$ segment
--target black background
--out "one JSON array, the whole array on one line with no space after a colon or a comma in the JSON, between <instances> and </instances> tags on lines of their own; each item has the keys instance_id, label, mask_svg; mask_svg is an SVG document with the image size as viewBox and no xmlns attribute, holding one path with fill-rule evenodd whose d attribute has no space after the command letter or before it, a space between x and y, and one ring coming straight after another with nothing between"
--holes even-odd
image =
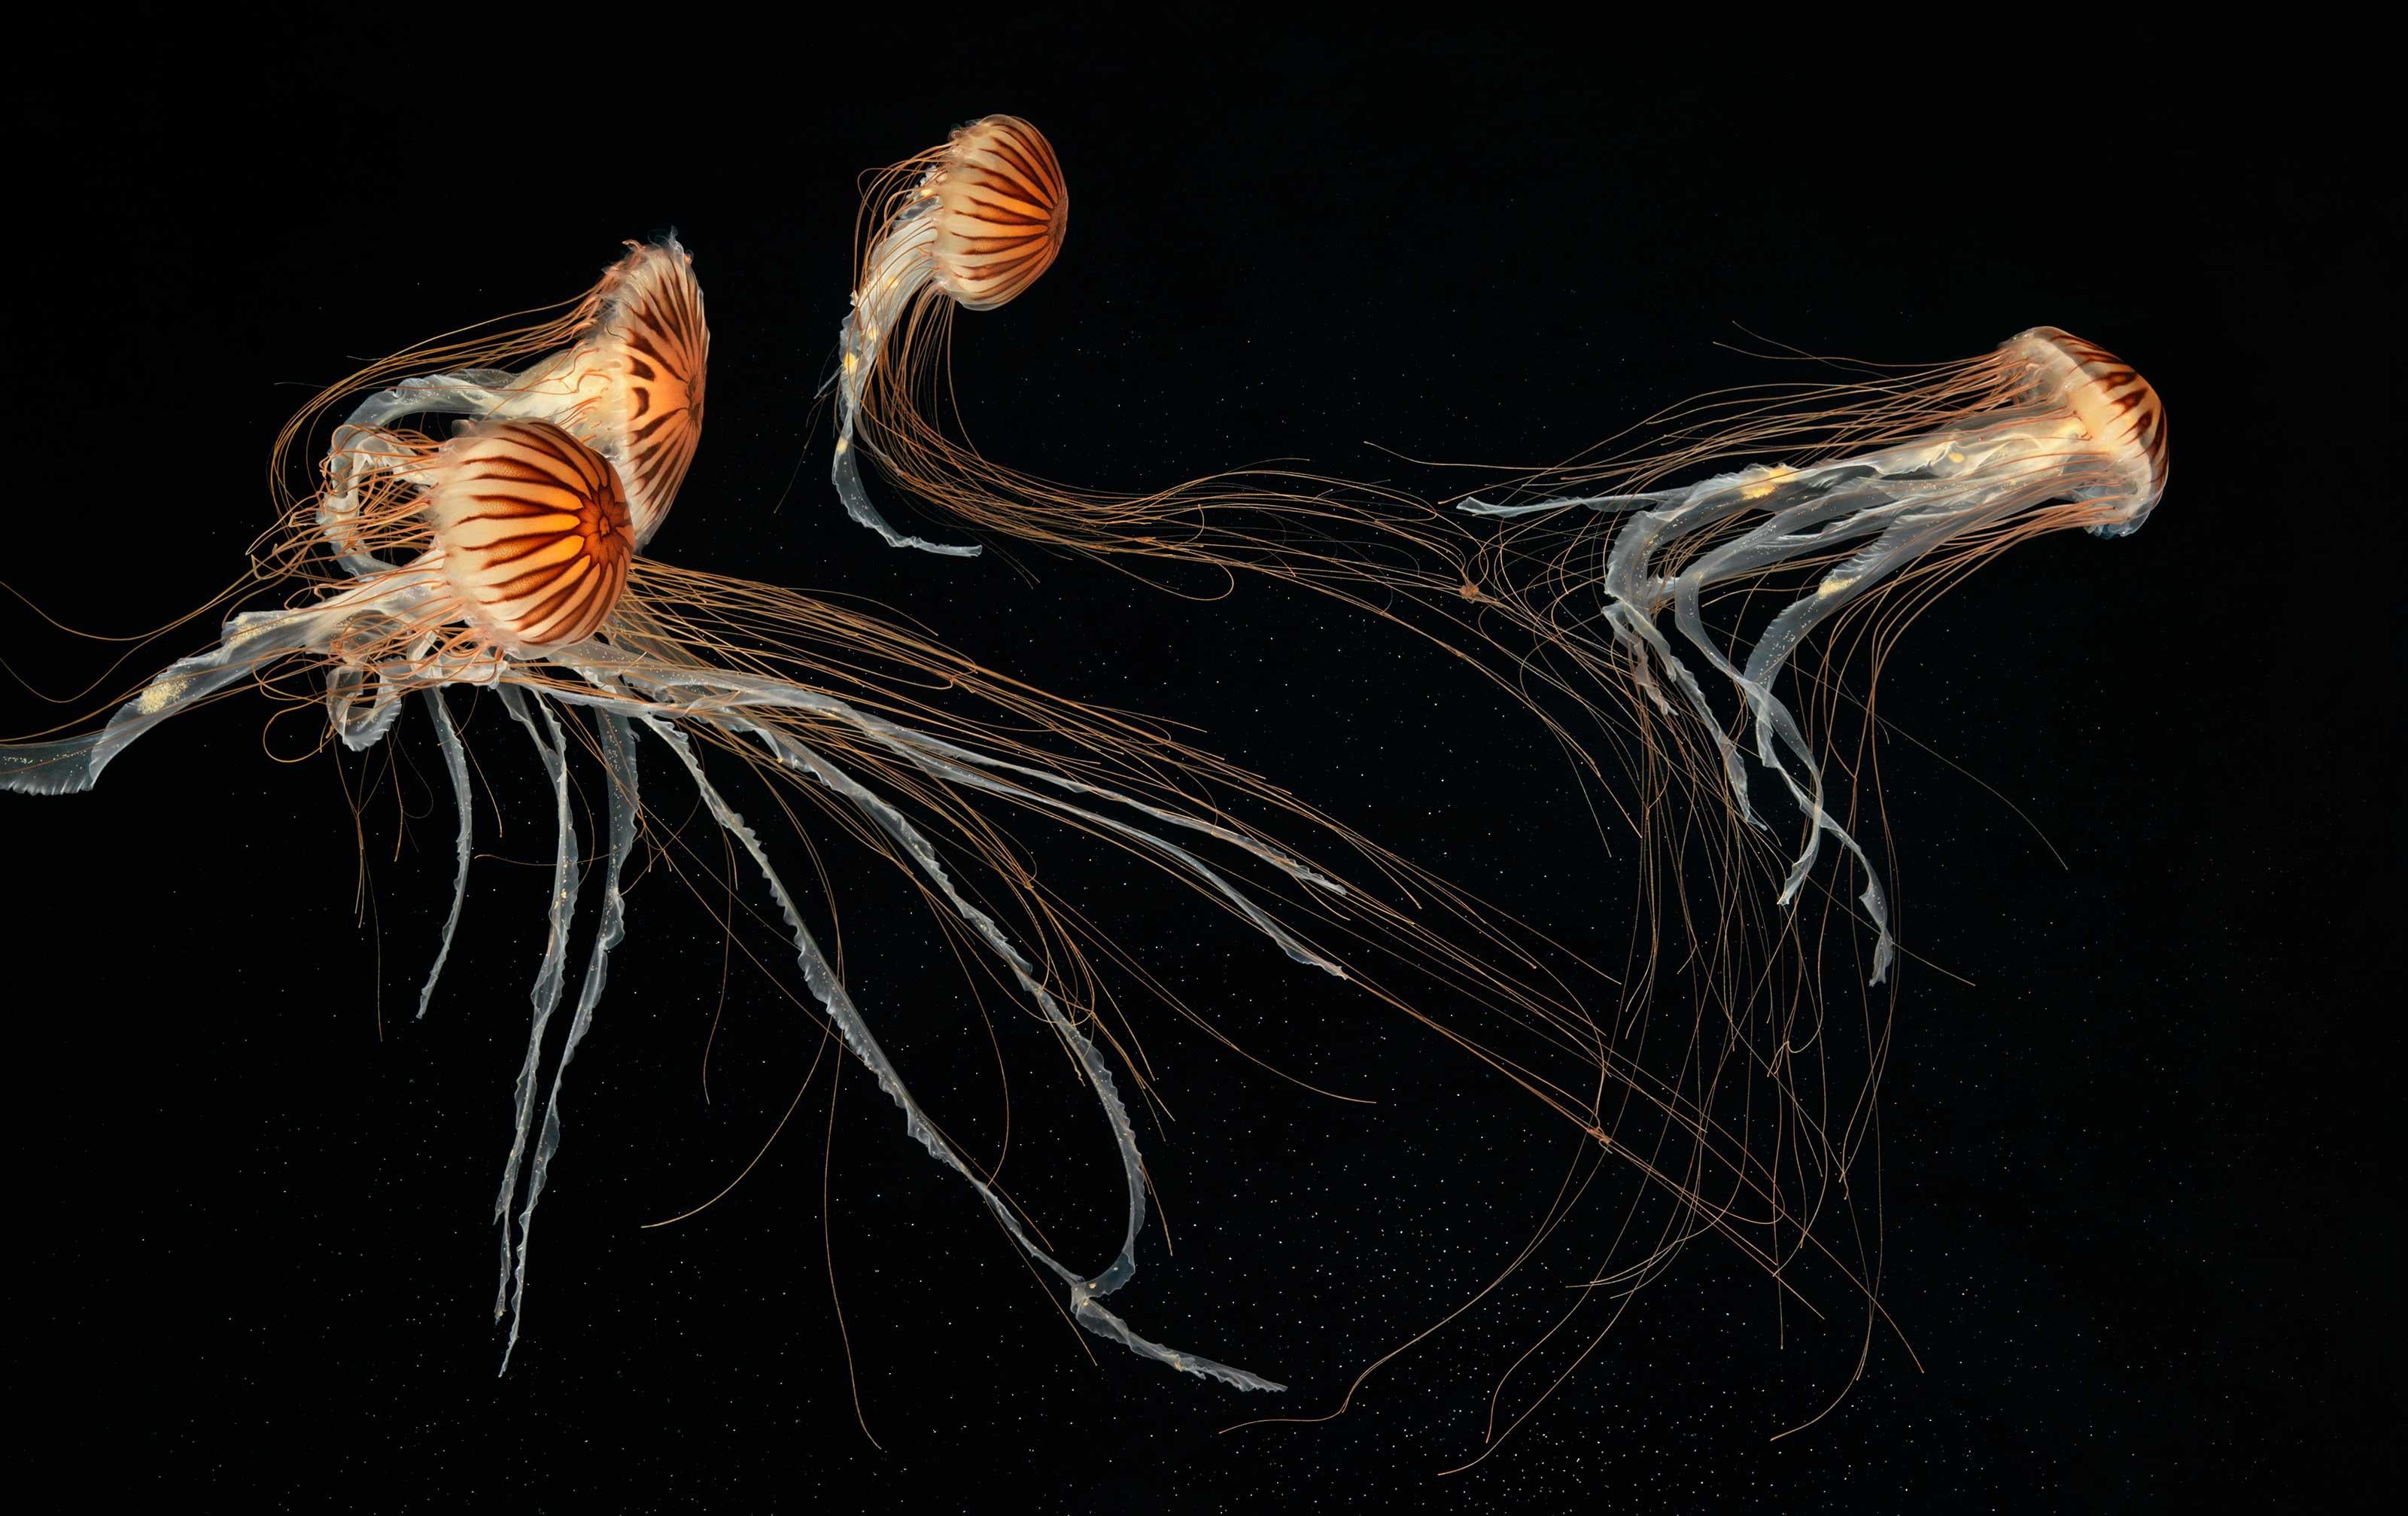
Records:
<instances>
[{"instance_id":1,"label":"black background","mask_svg":"<svg viewBox=\"0 0 2408 1516\"><path fill-rule=\"evenodd\" d=\"M1885 1337L1834 1414L1779 1442L1848 1384L1856 1328L1778 1329L1770 1286L1701 1244L1519 1433L1475 1470L1489 1393L1547 1302L1472 1315L1376 1378L1340 1421L1217 1434L1264 1405L1088 1344L855 1071L830 1114L825 1066L746 1182L692 1221L642 1231L717 1191L762 1145L821 1044L768 933L722 986L724 933L667 868L645 876L595 1035L575 1063L516 1364L496 1381L488 1212L538 952L550 833L523 739L483 703L469 737L500 811L436 1011L408 1020L450 877L449 802L419 717L370 757L313 755L309 715L228 700L138 744L91 796L0 806L16 1138L14 1387L32 1465L105 1498L179 1494L295 1509L2127 1509L2381 1489L2399 1477L2397 1017L2398 707L2388 198L2309 86L2164 84L2071 66L1959 79L1942 58L1637 62L1541 32L1441 36L1281 32L1213 18L1138 34L1054 21L967 31L918 13L790 37L651 22L497 32L466 13L377 28L164 37L139 16L23 51L11 78L14 457L2 577L71 627L134 634L214 593L270 515L263 463L277 425L321 383L440 329L576 294L625 238L676 228L695 252L714 330L709 431L658 554L723 571L873 599L1039 686L1196 723L1211 745L1568 941L1618 951L1629 859L1596 846L1559 754L1443 657L1318 599L1257 582L1205 601L1025 552L968 564L888 551L839 515L813 402L844 308L855 177L995 109L1041 124L1074 186L1068 253L1028 296L957 327L956 381L986 451L1043 475L1125 488L1271 455L1435 488L1390 456L1545 462L1689 393L1765 377L1736 326L1806 349L1905 361L1964 356L2042 322L2104 342L2156 382L2172 416L2173 485L2144 532L2020 547L1926 615L1885 676L1884 714L2020 804L2068 866L1988 793L1901 744L1885 755L1909 942L1951 975L1908 967L1884 1133L1887 1298L1924 1369ZM1147 1143L1174 1231L1117 1305L1153 1334L1290 1381L1289 1409L1327 1409L1357 1370L1466 1298L1523 1242L1572 1152L1571 1135L1446 1047L1113 862L1029 833L1054 879L1252 1052L1377 1106L1302 1094L1144 1003L1129 1007L1177 1121ZM853 984L941 1105L994 1106L992 1061L952 966L885 869L831 845ZM1107 1255L1115 1191L1060 1063L1030 1037L1011 1047L1021 1177L1072 1258ZM0 728L32 732L207 640L187 627L108 675L108 651L7 609L7 686ZM686 800L655 761L655 812L678 821Z\"/></svg>"}]
</instances>

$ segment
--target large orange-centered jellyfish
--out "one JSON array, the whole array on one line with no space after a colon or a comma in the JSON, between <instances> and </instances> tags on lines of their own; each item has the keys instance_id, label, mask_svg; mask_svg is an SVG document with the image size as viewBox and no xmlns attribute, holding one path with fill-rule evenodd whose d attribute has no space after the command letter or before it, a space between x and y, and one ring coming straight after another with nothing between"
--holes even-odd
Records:
<instances>
[{"instance_id":1,"label":"large orange-centered jellyfish","mask_svg":"<svg viewBox=\"0 0 2408 1516\"><path fill-rule=\"evenodd\" d=\"M1011 1242L1063 1283L1079 1324L1145 1357L1246 1390L1278 1389L1269 1379L1146 1338L1101 1303L1134 1275L1148 1184L1121 1077L1136 1069L1113 1030L1088 955L1121 951L1041 883L1010 819L1033 816L1071 828L1155 866L1303 964L1422 1016L1341 956L1341 939L1500 1014L1532 1047L1568 1061L1560 1084L1431 1020L1433 1027L1584 1125L1603 1054L1580 1005L1490 964L1231 814L1228 805L1272 811L1355 850L1383 879L1475 931L1487 931L1461 897L1257 779L1139 720L1045 694L992 672L912 631L785 590L673 568L638 551L664 522L698 439L710 339L690 260L674 240L635 248L565 317L526 331L414 348L322 395L278 440L281 456L344 399L368 388L333 429L313 493L291 500L230 599L274 587L284 603L232 614L216 643L151 677L92 731L0 745L0 789L52 795L92 788L120 751L172 716L246 687L323 706L332 735L355 751L388 739L412 696L432 725L458 810L454 896L419 1004L425 1015L461 921L475 834L466 747L444 692L457 686L492 693L532 746L551 787L556 828L545 949L534 978L531 1032L513 1091L511 1138L495 1210L502 1252L494 1315L519 1338L533 1219L563 1133L564 1073L593 1027L612 949L627 929L621 883L638 837L652 831L639 779L638 748L650 737L758 877L791 940L810 1001L901 1111L907 1134L968 1184ZM964 1151L910 1091L814 927L811 911L704 765L706 745L741 761L904 872L957 950L1049 1031L1102 1111L1124 1188L1124 1223L1115 1254L1099 1269L1073 1268L1043 1246L984 1158ZM567 1029L543 1077L549 1023L568 1000L571 938L585 881L570 773L580 748L600 767L607 815L598 909Z\"/></svg>"},{"instance_id":2,"label":"large orange-centered jellyfish","mask_svg":"<svg viewBox=\"0 0 2408 1516\"><path fill-rule=\"evenodd\" d=\"M455 415L499 421L529 417L549 421L600 453L624 483L636 548L648 544L667 515L698 445L704 411L710 333L690 258L674 236L653 245L638 245L560 318L520 331L422 345L370 367L307 406L283 430L271 459L271 484L289 506L290 452L314 420L339 399L366 390L332 440L325 490L317 498L329 523L355 507L348 477L354 453L345 440L410 416ZM517 372L494 367L520 356L534 359Z\"/></svg>"}]
</instances>

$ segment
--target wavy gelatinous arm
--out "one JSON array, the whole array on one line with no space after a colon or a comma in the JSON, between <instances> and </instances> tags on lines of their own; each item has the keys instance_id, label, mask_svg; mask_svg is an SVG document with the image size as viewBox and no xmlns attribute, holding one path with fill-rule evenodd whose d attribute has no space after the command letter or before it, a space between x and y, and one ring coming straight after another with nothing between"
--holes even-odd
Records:
<instances>
[{"instance_id":1,"label":"wavy gelatinous arm","mask_svg":"<svg viewBox=\"0 0 2408 1516\"><path fill-rule=\"evenodd\" d=\"M742 846L763 876L790 929L807 986L838 1028L848 1047L905 1115L907 1133L938 1161L969 1183L1007 1234L1069 1286L1076 1318L1092 1332L1124 1342L1137 1351L1187 1372L1221 1379L1241 1389L1275 1390L1283 1387L1244 1371L1168 1349L1135 1335L1120 1319L1094 1304L1094 1297L1118 1286L1133 1270L1133 1262L1121 1260L1092 1280L1065 1266L1036 1243L1003 1197L962 1162L920 1108L820 948L752 830L710 783L686 736L660 714L639 718L680 758L715 819ZM1118 1133L1129 1133L1127 1119L1098 1054L1088 1069ZM738 729L756 729L739 718ZM697 719L711 719L706 713L690 713Z\"/></svg>"},{"instance_id":2,"label":"wavy gelatinous arm","mask_svg":"<svg viewBox=\"0 0 2408 1516\"><path fill-rule=\"evenodd\" d=\"M851 518L879 534L888 545L960 557L980 556L982 546L941 544L897 531L871 503L858 469L856 427L873 372L893 330L913 300L932 288L932 253L937 235L935 199L924 197L900 212L872 251L862 288L853 295L853 310L841 327L839 370L837 376L838 426L831 480Z\"/></svg>"},{"instance_id":3,"label":"wavy gelatinous arm","mask_svg":"<svg viewBox=\"0 0 2408 1516\"><path fill-rule=\"evenodd\" d=\"M620 883L636 837L639 798L632 726L624 715L599 711L595 715L608 787L609 850L605 868L601 914L569 1030L552 1074L540 1133L529 1171L525 1206L519 1217L515 1283L512 1290L509 1336L503 1357L504 1373L523 1321L523 1302L533 1217L561 1140L560 1093L566 1070L589 1030L607 981L609 954L624 936L624 904Z\"/></svg>"},{"instance_id":4,"label":"wavy gelatinous arm","mask_svg":"<svg viewBox=\"0 0 2408 1516\"><path fill-rule=\"evenodd\" d=\"M423 1018L444 967L464 909L473 843L473 804L464 748L439 686L425 689L423 696L432 715L456 804L458 819L455 857L454 892L436 957L422 989L417 1017Z\"/></svg>"},{"instance_id":5,"label":"wavy gelatinous arm","mask_svg":"<svg viewBox=\"0 0 2408 1516\"><path fill-rule=\"evenodd\" d=\"M1945 476L1966 457L1932 444L1915 444L1808 469L1756 466L1683 488L1637 494L1567 498L1509 507L1469 501L1468 512L1498 516L1572 509L1624 516L1606 550L1599 587L1614 636L1640 656L1639 668L1659 665L1681 690L1713 743L1740 815L1760 829L1740 750L1708 702L1695 675L1655 622L1669 603L1678 630L1696 655L1728 680L1746 704L1756 759L1775 773L1809 821L1807 835L1784 879L1777 902L1793 903L1828 832L1855 859L1865 880L1858 901L1877 932L1870 982L1883 983L1895 953L1885 899L1871 861L1859 844L1826 807L1821 766L1789 708L1773 689L1780 671L1811 628L1887 577L1984 519L1984 492ZM1708 589L1742 581L1784 563L1829 556L1837 545L1869 536L1874 541L1823 574L1810 596L1783 609L1757 640L1742 669L1731 662L1703 622L1702 597ZM1664 576L1656 572L1657 556L1722 530L1752 514L1764 521ZM1644 686L1659 708L1669 708L1651 683Z\"/></svg>"},{"instance_id":6,"label":"wavy gelatinous arm","mask_svg":"<svg viewBox=\"0 0 2408 1516\"><path fill-rule=\"evenodd\" d=\"M410 477L423 448L397 437L392 424L409 416L424 414L485 415L504 398L492 385L508 383L512 376L502 370L480 369L412 378L364 397L332 435L323 465L323 486L316 496L314 519L320 537L345 573L359 581L393 572L397 566L367 551L358 538L362 489L370 479Z\"/></svg>"},{"instance_id":7,"label":"wavy gelatinous arm","mask_svg":"<svg viewBox=\"0 0 2408 1516\"><path fill-rule=\"evenodd\" d=\"M326 652L335 634L354 616L377 614L403 615L424 592L420 585L407 584L361 588L301 609L239 613L225 621L218 645L173 663L116 711L101 730L64 741L0 745L0 789L40 794L76 793L90 789L115 756L156 725L291 655Z\"/></svg>"},{"instance_id":8,"label":"wavy gelatinous arm","mask_svg":"<svg viewBox=\"0 0 2408 1516\"><path fill-rule=\"evenodd\" d=\"M806 744L776 729L752 726L752 732L788 767L797 769L850 801L886 833L1012 974L1076 1058L1096 1093L1111 1130L1124 1173L1126 1203L1125 1236L1113 1263L1093 1278L1070 1281L1073 1317L1091 1333L1121 1343L1132 1351L1189 1373L1218 1379L1242 1389L1276 1390L1283 1387L1233 1366L1170 1349L1142 1336L1096 1301L1125 1284L1137 1273L1136 1247L1146 1215L1144 1167L1132 1123L1108 1061L1036 975L1036 970L990 916L962 894L931 843L907 816Z\"/></svg>"},{"instance_id":9,"label":"wavy gelatinous arm","mask_svg":"<svg viewBox=\"0 0 2408 1516\"><path fill-rule=\"evenodd\" d=\"M566 955L578 889L579 841L571 810L565 754L565 735L548 704L538 697L532 700L544 730L528 712L529 695L506 684L497 689L507 710L529 733L554 790L557 836L546 947L532 991L533 1016L528 1047L514 1087L514 1134L494 1211L501 1225L501 1278L494 1311L497 1322L508 1314L512 1304L515 1264L510 1234L510 1211L532 1124L538 1065L545 1030L563 994ZM517 1335L514 1321L510 1341L514 1347Z\"/></svg>"},{"instance_id":10,"label":"wavy gelatinous arm","mask_svg":"<svg viewBox=\"0 0 2408 1516\"><path fill-rule=\"evenodd\" d=\"M849 426L837 443L838 451L832 476L838 493L853 521L875 531L888 545L956 557L975 557L982 555L983 547L978 544L943 544L898 531L888 522L871 502L860 478L855 456L857 449Z\"/></svg>"}]
</instances>

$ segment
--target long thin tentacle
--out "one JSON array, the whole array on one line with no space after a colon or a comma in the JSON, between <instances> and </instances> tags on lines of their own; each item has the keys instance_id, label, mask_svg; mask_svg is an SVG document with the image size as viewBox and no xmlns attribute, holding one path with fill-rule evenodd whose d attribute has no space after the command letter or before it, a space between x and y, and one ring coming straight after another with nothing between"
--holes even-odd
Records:
<instances>
[{"instance_id":1,"label":"long thin tentacle","mask_svg":"<svg viewBox=\"0 0 2408 1516\"><path fill-rule=\"evenodd\" d=\"M473 804L464 748L439 686L430 686L423 692L435 724L456 803L458 818L454 891L437 954L422 989L417 1017L423 1018L446 963L464 908L473 845Z\"/></svg>"}]
</instances>

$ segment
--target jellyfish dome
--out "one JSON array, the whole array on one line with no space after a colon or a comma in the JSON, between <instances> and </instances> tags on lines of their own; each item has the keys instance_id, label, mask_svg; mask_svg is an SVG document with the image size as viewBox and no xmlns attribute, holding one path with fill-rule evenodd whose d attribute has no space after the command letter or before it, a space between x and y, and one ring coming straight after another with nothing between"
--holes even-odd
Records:
<instances>
[{"instance_id":1,"label":"jellyfish dome","mask_svg":"<svg viewBox=\"0 0 2408 1516\"><path fill-rule=\"evenodd\" d=\"M2137 530L2163 496L2167 476L2167 435L2163 408L2156 391L2138 372L2100 347L2050 325L2024 331L2001 346L2003 366L2028 365L2035 391L2071 414L2063 440L2082 443L2114 473L2111 482L2084 480L2069 458L2065 484L2066 493L2096 515L2083 524L2099 536L2122 536Z\"/></svg>"}]
</instances>

